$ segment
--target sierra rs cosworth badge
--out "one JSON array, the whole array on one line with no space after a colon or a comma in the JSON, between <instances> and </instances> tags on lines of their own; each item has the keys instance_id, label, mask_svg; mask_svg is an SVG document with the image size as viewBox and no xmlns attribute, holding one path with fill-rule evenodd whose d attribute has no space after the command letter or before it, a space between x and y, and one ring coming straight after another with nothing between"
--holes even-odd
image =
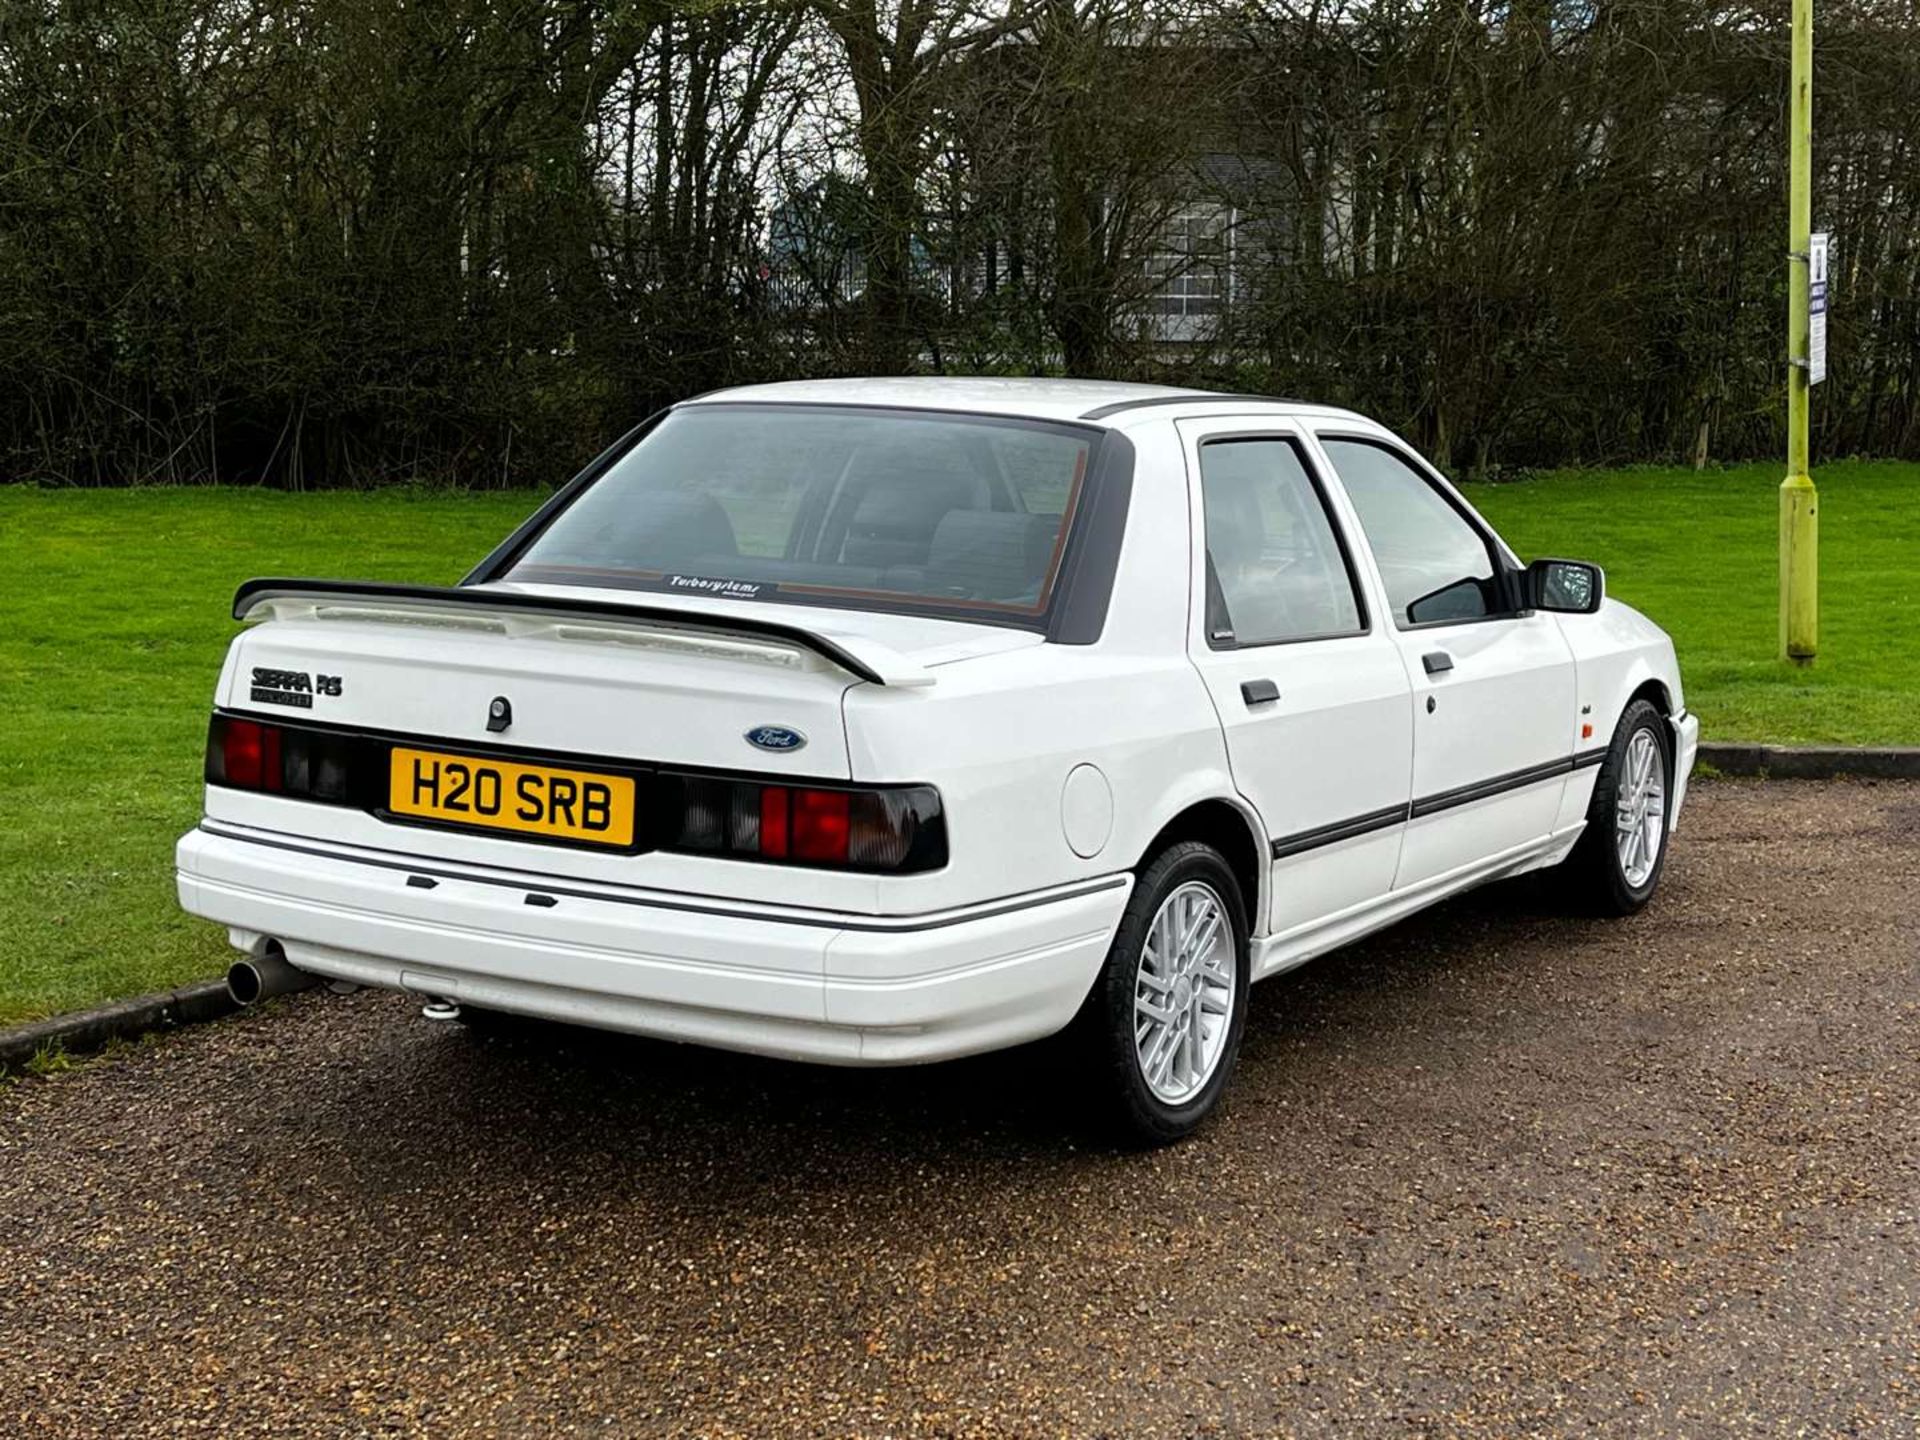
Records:
<instances>
[{"instance_id":1,"label":"sierra rs cosworth badge","mask_svg":"<svg viewBox=\"0 0 1920 1440\"><path fill-rule=\"evenodd\" d=\"M323 674L310 675L306 672L256 666L252 668L250 694L252 701L294 708L312 709L315 695L337 697L342 694L342 677Z\"/></svg>"}]
</instances>

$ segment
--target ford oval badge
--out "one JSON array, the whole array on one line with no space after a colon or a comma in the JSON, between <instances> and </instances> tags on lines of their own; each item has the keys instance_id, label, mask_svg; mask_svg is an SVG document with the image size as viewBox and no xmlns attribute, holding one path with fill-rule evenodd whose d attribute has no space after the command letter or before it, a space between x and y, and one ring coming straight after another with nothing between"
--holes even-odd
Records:
<instances>
[{"instance_id":1,"label":"ford oval badge","mask_svg":"<svg viewBox=\"0 0 1920 1440\"><path fill-rule=\"evenodd\" d=\"M805 746L807 739L801 732L782 726L762 725L745 732L744 737L748 743L762 750L777 752L795 751Z\"/></svg>"}]
</instances>

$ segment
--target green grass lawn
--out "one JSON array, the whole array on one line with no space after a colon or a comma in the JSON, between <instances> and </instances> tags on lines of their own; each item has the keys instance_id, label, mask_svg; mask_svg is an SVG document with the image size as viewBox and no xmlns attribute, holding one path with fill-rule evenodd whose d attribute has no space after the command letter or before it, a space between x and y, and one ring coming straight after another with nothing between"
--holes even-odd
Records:
<instances>
[{"instance_id":1,"label":"green grass lawn","mask_svg":"<svg viewBox=\"0 0 1920 1440\"><path fill-rule=\"evenodd\" d=\"M445 583L456 579L537 503L533 495L281 495L244 491L46 492L0 488L0 1025L219 974L227 961L224 937L174 907L172 841L198 817L204 726L221 655L234 630L227 606L239 580L270 572ZM1472 496L1524 555L1563 554L1603 563L1612 593L1645 608L1677 637L1691 704L1710 738L1920 744L1912 707L1920 682L1920 465L1836 464L1820 470L1824 613L1820 665L1806 673L1774 663L1774 467L1552 475L1526 484L1476 488Z\"/></svg>"},{"instance_id":2,"label":"green grass lawn","mask_svg":"<svg viewBox=\"0 0 1920 1440\"><path fill-rule=\"evenodd\" d=\"M0 1025L219 974L228 962L224 934L177 911L172 884L172 841L200 815L200 771L213 683L234 626L229 608L236 583L255 574L299 574L452 583L535 506L536 496L286 495L249 491L35 491L0 487L0 947Z\"/></svg>"},{"instance_id":3,"label":"green grass lawn","mask_svg":"<svg viewBox=\"0 0 1920 1440\"><path fill-rule=\"evenodd\" d=\"M1675 469L1556 473L1524 484L1468 487L1469 496L1523 557L1562 555L1603 565L1609 593L1647 612L1675 638L1689 708L1699 714L1706 739L1873 745L1920 743L1920 464L1843 461L1818 468L1821 575L1820 653L1813 668L1789 667L1777 661L1777 490L1782 467L1770 464L1703 472Z\"/></svg>"}]
</instances>

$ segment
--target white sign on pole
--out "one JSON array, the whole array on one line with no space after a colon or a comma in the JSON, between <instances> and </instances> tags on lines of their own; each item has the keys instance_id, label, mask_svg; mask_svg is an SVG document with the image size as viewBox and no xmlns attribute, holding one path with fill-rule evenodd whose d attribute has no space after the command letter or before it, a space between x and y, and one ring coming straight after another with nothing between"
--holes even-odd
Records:
<instances>
[{"instance_id":1,"label":"white sign on pole","mask_svg":"<svg viewBox=\"0 0 1920 1440\"><path fill-rule=\"evenodd\" d=\"M1821 383L1826 377L1829 234L1817 233L1810 236L1809 263L1809 321L1808 384Z\"/></svg>"}]
</instances>

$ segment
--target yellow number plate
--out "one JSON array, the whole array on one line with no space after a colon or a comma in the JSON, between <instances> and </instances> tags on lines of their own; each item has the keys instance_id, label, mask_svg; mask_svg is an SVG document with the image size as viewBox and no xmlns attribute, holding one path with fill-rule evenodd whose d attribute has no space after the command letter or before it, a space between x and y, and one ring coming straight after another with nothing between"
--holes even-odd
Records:
<instances>
[{"instance_id":1,"label":"yellow number plate","mask_svg":"<svg viewBox=\"0 0 1920 1440\"><path fill-rule=\"evenodd\" d=\"M634 841L635 782L632 778L476 757L397 748L391 750L389 808L394 814L614 847L629 847Z\"/></svg>"}]
</instances>

